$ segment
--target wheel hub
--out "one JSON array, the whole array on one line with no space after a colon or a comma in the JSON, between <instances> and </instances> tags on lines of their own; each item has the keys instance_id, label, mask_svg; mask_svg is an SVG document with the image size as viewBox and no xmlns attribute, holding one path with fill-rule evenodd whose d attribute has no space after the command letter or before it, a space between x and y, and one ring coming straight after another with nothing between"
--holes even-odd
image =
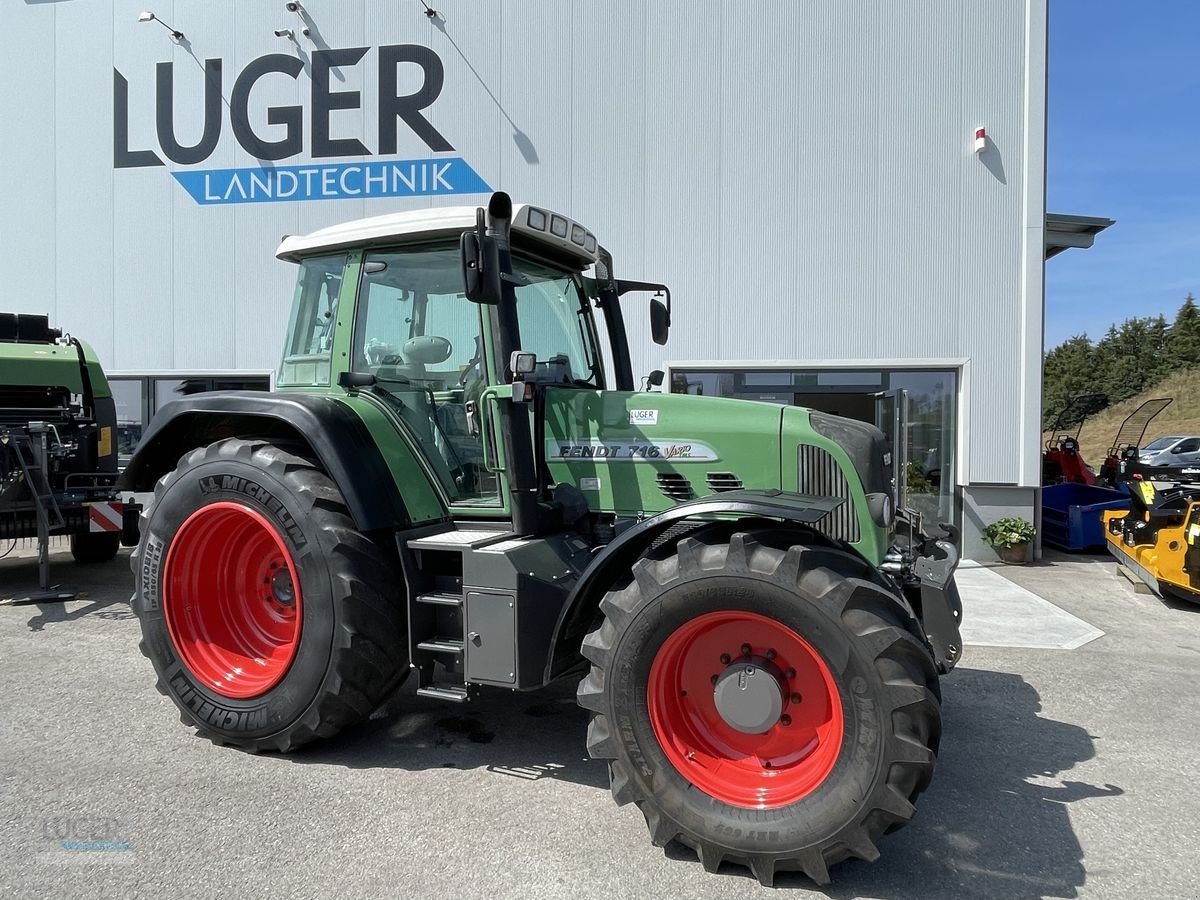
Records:
<instances>
[{"instance_id":1,"label":"wheel hub","mask_svg":"<svg viewBox=\"0 0 1200 900\"><path fill-rule=\"evenodd\" d=\"M681 624L663 641L650 667L647 684L647 710L654 733L668 761L691 784L720 802L748 809L775 809L797 802L819 788L832 771L841 753L844 731L844 715L838 684L821 654L804 637L780 621L752 610L730 609L704 613Z\"/></svg>"},{"instance_id":2,"label":"wheel hub","mask_svg":"<svg viewBox=\"0 0 1200 900\"><path fill-rule=\"evenodd\" d=\"M745 734L765 734L778 723L783 712L784 698L782 675L770 661L761 657L742 659L729 665L718 677L714 689L714 704L723 721L732 728Z\"/></svg>"},{"instance_id":3,"label":"wheel hub","mask_svg":"<svg viewBox=\"0 0 1200 900\"><path fill-rule=\"evenodd\" d=\"M271 591L276 601L283 606L292 607L295 603L295 590L290 571L286 568L278 568L270 580Z\"/></svg>"}]
</instances>

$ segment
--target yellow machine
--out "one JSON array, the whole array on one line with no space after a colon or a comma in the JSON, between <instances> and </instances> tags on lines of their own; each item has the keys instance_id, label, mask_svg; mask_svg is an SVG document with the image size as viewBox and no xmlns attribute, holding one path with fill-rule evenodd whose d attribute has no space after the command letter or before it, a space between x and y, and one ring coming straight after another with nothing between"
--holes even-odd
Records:
<instances>
[{"instance_id":1,"label":"yellow machine","mask_svg":"<svg viewBox=\"0 0 1200 900\"><path fill-rule=\"evenodd\" d=\"M1200 485L1188 484L1161 485L1147 479L1129 481L1132 506L1129 511L1107 511L1103 513L1104 528L1108 549L1119 562L1129 568L1160 597L1169 596L1200 604Z\"/></svg>"}]
</instances>

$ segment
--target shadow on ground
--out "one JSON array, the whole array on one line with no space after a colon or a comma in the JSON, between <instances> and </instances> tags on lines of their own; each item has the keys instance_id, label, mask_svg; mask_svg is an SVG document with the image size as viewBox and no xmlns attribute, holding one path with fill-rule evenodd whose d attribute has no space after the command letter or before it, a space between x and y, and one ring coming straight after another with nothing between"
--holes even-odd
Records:
<instances>
[{"instance_id":1,"label":"shadow on ground","mask_svg":"<svg viewBox=\"0 0 1200 900\"><path fill-rule=\"evenodd\" d=\"M478 701L461 705L425 700L405 691L368 722L328 742L318 743L286 758L301 763L339 764L357 768L394 767L413 770L440 768L483 769L496 774L530 781L550 777L608 790L607 764L588 758L584 743L588 714L576 705L574 684L559 684L529 695L496 690L484 693Z\"/></svg>"},{"instance_id":2,"label":"shadow on ground","mask_svg":"<svg viewBox=\"0 0 1200 900\"><path fill-rule=\"evenodd\" d=\"M921 801L913 824L883 841L878 863L849 862L833 869L835 883L825 893L838 900L861 895L898 900L953 900L964 897L1073 898L1086 879L1083 854L1070 822L1068 804L1079 800L1120 795L1121 788L1058 778L1095 754L1093 739L1082 727L1042 717L1038 692L1019 675L961 668L945 681L945 730L935 783ZM437 767L483 769L501 776L533 780L552 777L607 790L607 766L585 756L586 714L576 706L569 685L530 695L495 693L464 709L402 696L389 705L392 710L336 740L289 757L296 762L423 770ZM814 887L802 875L787 873L777 877L777 887ZM687 849L672 846L666 851L672 858L694 858ZM722 873L751 877L742 867L724 866Z\"/></svg>"},{"instance_id":3,"label":"shadow on ground","mask_svg":"<svg viewBox=\"0 0 1200 900\"><path fill-rule=\"evenodd\" d=\"M135 618L127 601L132 591L132 577L129 569L128 550L124 550L111 562L99 565L75 565L67 553L53 553L50 564L50 582L52 586L74 589L79 592L76 600L66 604L59 602L13 605L12 610L32 613L26 623L30 631L43 631L47 626L90 617L121 620ZM30 555L0 560L0 599L20 598L38 590L38 561Z\"/></svg>"}]
</instances>

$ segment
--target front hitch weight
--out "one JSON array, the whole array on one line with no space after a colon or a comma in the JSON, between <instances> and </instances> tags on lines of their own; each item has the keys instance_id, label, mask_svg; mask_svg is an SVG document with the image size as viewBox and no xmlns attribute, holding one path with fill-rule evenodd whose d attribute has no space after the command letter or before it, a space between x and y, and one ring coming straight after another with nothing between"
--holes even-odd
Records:
<instances>
[{"instance_id":1,"label":"front hitch weight","mask_svg":"<svg viewBox=\"0 0 1200 900\"><path fill-rule=\"evenodd\" d=\"M953 668L961 656L962 642L959 627L961 616L961 602L953 576L959 562L958 529L952 525L941 523L942 537L929 539L922 545L922 554L915 559L912 571L920 581L922 621L939 670L944 673Z\"/></svg>"}]
</instances>

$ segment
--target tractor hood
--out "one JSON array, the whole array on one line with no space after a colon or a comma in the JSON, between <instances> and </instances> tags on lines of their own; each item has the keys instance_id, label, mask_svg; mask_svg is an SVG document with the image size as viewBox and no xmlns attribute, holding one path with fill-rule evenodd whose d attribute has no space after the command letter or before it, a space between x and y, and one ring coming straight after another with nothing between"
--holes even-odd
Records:
<instances>
[{"instance_id":1,"label":"tractor hood","mask_svg":"<svg viewBox=\"0 0 1200 900\"><path fill-rule=\"evenodd\" d=\"M582 491L591 509L623 515L651 514L672 507L677 502L723 490L781 488L780 443L783 408L773 404L665 393L594 392L551 387L546 400L546 457L553 480L572 484Z\"/></svg>"},{"instance_id":2,"label":"tractor hood","mask_svg":"<svg viewBox=\"0 0 1200 900\"><path fill-rule=\"evenodd\" d=\"M887 490L886 458L882 435L871 425L803 409L761 402L667 393L639 393L551 388L546 391L545 454L554 483L570 483L582 492L591 511L638 517L656 514L684 501L734 490L776 490L843 499L844 503L817 526L831 536L855 544L871 560L883 555L885 535L867 515L866 493Z\"/></svg>"}]
</instances>

